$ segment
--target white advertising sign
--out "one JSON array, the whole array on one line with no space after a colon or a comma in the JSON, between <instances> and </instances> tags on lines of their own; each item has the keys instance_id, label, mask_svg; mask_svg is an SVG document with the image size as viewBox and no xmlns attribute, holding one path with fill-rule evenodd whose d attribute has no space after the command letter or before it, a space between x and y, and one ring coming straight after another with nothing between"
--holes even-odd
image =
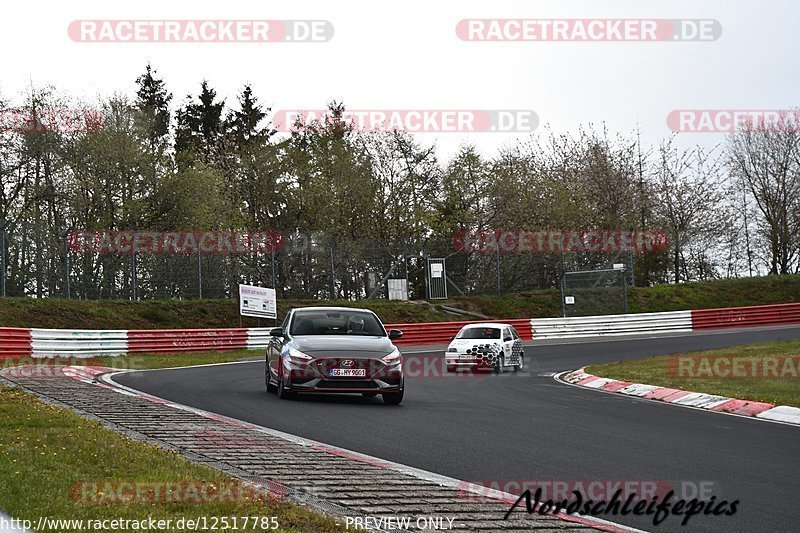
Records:
<instances>
[{"instance_id":1,"label":"white advertising sign","mask_svg":"<svg viewBox=\"0 0 800 533\"><path fill-rule=\"evenodd\" d=\"M430 265L431 271L431 276L434 278L441 278L443 274L443 265L439 263L433 263Z\"/></svg>"},{"instance_id":2,"label":"white advertising sign","mask_svg":"<svg viewBox=\"0 0 800 533\"><path fill-rule=\"evenodd\" d=\"M240 306L240 315L247 316L277 319L277 311L276 294L275 289L239 284Z\"/></svg>"},{"instance_id":3,"label":"white advertising sign","mask_svg":"<svg viewBox=\"0 0 800 533\"><path fill-rule=\"evenodd\" d=\"M575 297L573 296L565 296L565 304L566 304L570 305L575 304Z\"/></svg>"},{"instance_id":4,"label":"white advertising sign","mask_svg":"<svg viewBox=\"0 0 800 533\"><path fill-rule=\"evenodd\" d=\"M388 288L388 292L389 300L408 300L408 287L407 280L403 279L388 279L387 282Z\"/></svg>"}]
</instances>

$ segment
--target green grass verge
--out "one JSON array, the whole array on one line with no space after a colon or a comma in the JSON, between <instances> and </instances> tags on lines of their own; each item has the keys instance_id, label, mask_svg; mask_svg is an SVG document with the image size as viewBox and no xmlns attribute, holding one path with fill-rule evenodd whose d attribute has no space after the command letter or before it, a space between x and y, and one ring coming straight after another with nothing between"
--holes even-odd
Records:
<instances>
[{"instance_id":1,"label":"green grass verge","mask_svg":"<svg viewBox=\"0 0 800 533\"><path fill-rule=\"evenodd\" d=\"M61 298L38 299L13 297L0 299L0 325L10 327L71 328L100 329L169 329L243 327L271 327L276 323L272 320L239 316L238 300L164 300L135 302L112 300L68 300ZM420 304L383 300L353 301L278 300L278 325L288 311L296 307L323 305L369 308L378 314L385 323L432 322L458 319L452 315Z\"/></svg>"},{"instance_id":2,"label":"green grass verge","mask_svg":"<svg viewBox=\"0 0 800 533\"><path fill-rule=\"evenodd\" d=\"M169 300L133 302L111 300L99 301L21 298L1 298L0 303L0 326L21 327L108 329L168 329L273 326L273 321L239 316L237 300ZM441 304L479 313L493 318L556 317L561 315L560 293L556 289L511 294L456 297L427 305L422 302L403 302L382 300L356 301L278 300L278 321L292 308L313 305L333 305L370 308L386 323L407 323L467 320L471 318L448 313L441 309ZM635 313L800 302L800 275L787 275L632 288L628 294L629 311ZM621 294L619 290L610 291L611 295L595 290L598 294L584 291L581 298L583 314L605 314L622 312Z\"/></svg>"},{"instance_id":3,"label":"green grass verge","mask_svg":"<svg viewBox=\"0 0 800 533\"><path fill-rule=\"evenodd\" d=\"M785 378L771 378L680 377L674 370L670 370L669 362L677 356L671 355L588 366L586 372L601 377L718 395L739 399L800 407L800 379L791 377ZM790 340L754 344L722 349L690 353L680 355L707 356L744 357L748 360L776 356L800 356L800 340Z\"/></svg>"},{"instance_id":4,"label":"green grass verge","mask_svg":"<svg viewBox=\"0 0 800 533\"><path fill-rule=\"evenodd\" d=\"M283 501L259 501L253 498L224 502L204 502L199 504L194 500L181 503L152 502L122 503L95 500L83 501L73 487L82 482L117 481L151 483L213 483L216 487L234 480L214 469L192 463L177 454L130 439L66 410L45 404L32 395L16 389L0 387L0 485L3 489L0 498L0 507L15 518L36 520L41 516L68 519L92 519L115 518L142 520L148 517L177 520L183 517L213 517L276 516L281 531L341 531L333 519L316 514L305 508Z\"/></svg>"},{"instance_id":5,"label":"green grass verge","mask_svg":"<svg viewBox=\"0 0 800 533\"><path fill-rule=\"evenodd\" d=\"M146 354L114 357L110 356L97 357L86 360L71 360L71 364L84 365L95 365L113 368L137 370L167 368L240 361L255 358L263 358L265 353L263 349L257 350L236 350L220 352L183 353L175 354Z\"/></svg>"},{"instance_id":6,"label":"green grass verge","mask_svg":"<svg viewBox=\"0 0 800 533\"><path fill-rule=\"evenodd\" d=\"M138 354L127 356L103 356L87 358L60 358L42 359L26 358L2 361L2 367L31 365L43 365L66 366L70 365L83 366L101 366L119 370L139 370L167 368L240 361L244 360L264 357L264 349L248 350L244 349L220 352L213 351L196 353L150 354Z\"/></svg>"}]
</instances>

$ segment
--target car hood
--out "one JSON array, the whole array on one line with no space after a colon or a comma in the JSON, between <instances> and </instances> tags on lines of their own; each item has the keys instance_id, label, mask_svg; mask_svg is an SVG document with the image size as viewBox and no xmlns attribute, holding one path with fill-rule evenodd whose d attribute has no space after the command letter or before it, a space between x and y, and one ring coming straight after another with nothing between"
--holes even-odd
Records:
<instances>
[{"instance_id":1,"label":"car hood","mask_svg":"<svg viewBox=\"0 0 800 533\"><path fill-rule=\"evenodd\" d=\"M448 348L466 349L482 345L500 345L501 341L498 339L454 339L450 344Z\"/></svg>"},{"instance_id":2,"label":"car hood","mask_svg":"<svg viewBox=\"0 0 800 533\"><path fill-rule=\"evenodd\" d=\"M351 356L355 354L361 357L382 357L392 352L395 348L394 344L386 337L346 335L311 335L294 337L287 345L309 355L318 357L323 356Z\"/></svg>"}]
</instances>

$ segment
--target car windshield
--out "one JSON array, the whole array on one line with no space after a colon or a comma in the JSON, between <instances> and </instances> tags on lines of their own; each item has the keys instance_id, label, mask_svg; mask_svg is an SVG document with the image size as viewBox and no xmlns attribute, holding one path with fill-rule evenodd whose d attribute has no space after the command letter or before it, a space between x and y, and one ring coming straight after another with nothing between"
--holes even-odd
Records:
<instances>
[{"instance_id":1,"label":"car windshield","mask_svg":"<svg viewBox=\"0 0 800 533\"><path fill-rule=\"evenodd\" d=\"M457 336L458 339L500 339L500 329L492 327L473 327L471 328L462 329Z\"/></svg>"},{"instance_id":2,"label":"car windshield","mask_svg":"<svg viewBox=\"0 0 800 533\"><path fill-rule=\"evenodd\" d=\"M296 313L292 321L290 335L353 335L386 336L386 332L375 316L371 313L360 311L301 311Z\"/></svg>"}]
</instances>

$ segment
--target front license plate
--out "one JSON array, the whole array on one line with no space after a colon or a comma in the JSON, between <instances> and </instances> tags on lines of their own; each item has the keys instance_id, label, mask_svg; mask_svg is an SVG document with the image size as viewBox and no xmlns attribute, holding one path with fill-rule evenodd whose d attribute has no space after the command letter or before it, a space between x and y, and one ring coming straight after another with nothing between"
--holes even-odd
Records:
<instances>
[{"instance_id":1,"label":"front license plate","mask_svg":"<svg viewBox=\"0 0 800 533\"><path fill-rule=\"evenodd\" d=\"M459 359L466 360L470 360L474 357L472 355L468 354L460 354L459 357Z\"/></svg>"},{"instance_id":2,"label":"front license plate","mask_svg":"<svg viewBox=\"0 0 800 533\"><path fill-rule=\"evenodd\" d=\"M366 369L332 369L330 375L334 377L365 377L366 373Z\"/></svg>"}]
</instances>

